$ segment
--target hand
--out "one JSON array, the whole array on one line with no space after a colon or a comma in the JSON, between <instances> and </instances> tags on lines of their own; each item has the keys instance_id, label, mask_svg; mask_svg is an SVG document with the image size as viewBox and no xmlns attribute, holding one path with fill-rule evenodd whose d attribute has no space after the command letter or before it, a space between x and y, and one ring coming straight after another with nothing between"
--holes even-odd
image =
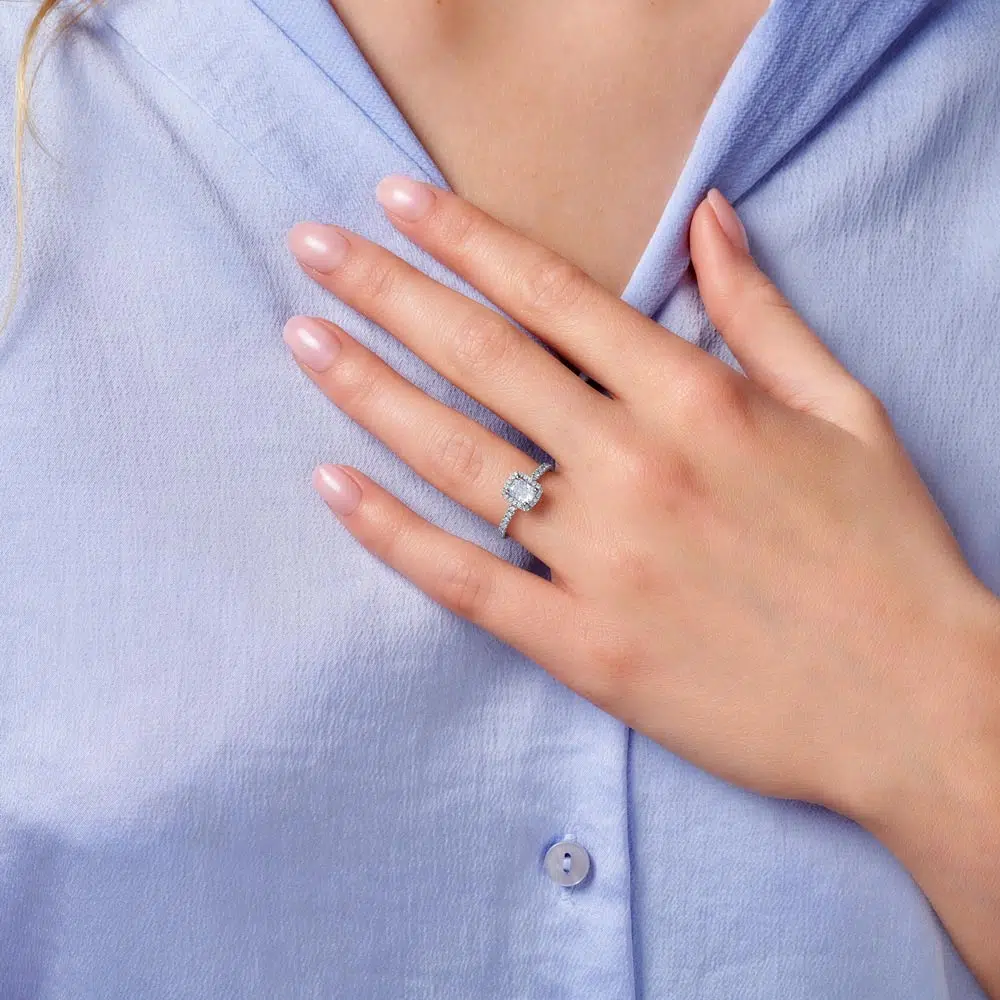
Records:
<instances>
[{"instance_id":1,"label":"hand","mask_svg":"<svg viewBox=\"0 0 1000 1000\"><path fill-rule=\"evenodd\" d=\"M740 362L745 376L626 305L571 264L443 189L387 177L378 190L395 226L610 391L602 395L500 315L431 279L378 245L339 227L299 223L288 241L308 275L403 342L447 378L526 434L556 460L536 508L514 515L508 533L551 568L551 582L428 524L358 470L320 466L313 480L343 524L361 543L442 604L494 633L598 706L708 771L762 793L814 801L854 816L877 808L943 715L942 679L960 671L968 636L994 600L969 571L954 538L897 439L883 405L844 369L739 246L729 240L708 200L698 207L690 228L691 253L707 312ZM519 449L417 389L341 329L323 320L293 317L284 334L306 373L329 399L384 442L426 480L496 525L508 506L500 488L512 470L531 471L538 464ZM716 192L711 196L734 235L740 231L736 215Z\"/></svg>"}]
</instances>

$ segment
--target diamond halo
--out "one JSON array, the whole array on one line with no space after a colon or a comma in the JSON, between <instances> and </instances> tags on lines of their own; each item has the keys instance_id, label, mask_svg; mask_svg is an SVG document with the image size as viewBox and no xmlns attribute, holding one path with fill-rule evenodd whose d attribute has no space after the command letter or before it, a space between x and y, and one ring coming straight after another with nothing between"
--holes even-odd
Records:
<instances>
[{"instance_id":1,"label":"diamond halo","mask_svg":"<svg viewBox=\"0 0 1000 1000\"><path fill-rule=\"evenodd\" d=\"M501 492L509 505L498 529L501 536L506 536L507 527L514 514L519 510L528 511L536 505L542 494L542 486L537 481L540 476L554 467L552 463L545 462L538 466L532 473L528 474L518 471L513 472L504 483Z\"/></svg>"}]
</instances>

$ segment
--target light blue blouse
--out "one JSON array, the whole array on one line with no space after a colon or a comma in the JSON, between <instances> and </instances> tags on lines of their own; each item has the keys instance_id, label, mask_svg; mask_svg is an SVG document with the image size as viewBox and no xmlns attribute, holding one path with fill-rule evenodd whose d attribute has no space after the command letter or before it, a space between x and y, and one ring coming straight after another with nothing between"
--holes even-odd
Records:
<instances>
[{"instance_id":1,"label":"light blue blouse","mask_svg":"<svg viewBox=\"0 0 1000 1000\"><path fill-rule=\"evenodd\" d=\"M325 0L108 0L50 48L34 85L33 116L48 154L29 141L25 165L27 244L21 296L0 345L0 996L5 1000L236 998L568 998L983 1000L924 896L895 858L852 822L812 805L761 798L703 773L591 705L493 637L451 615L363 550L335 521L309 482L318 461L358 465L435 523L526 566L531 556L422 480L321 396L292 362L279 332L289 314L314 312L340 322L418 385L539 455L539 451L385 334L311 283L284 248L285 230L302 218L335 221L368 235L454 288L483 297L395 232L373 199L375 182L393 170L444 181ZM729 71L623 298L677 333L733 362L704 316L686 263L685 222L710 184L737 203L759 261L846 365L880 395L978 575L1000 590L1000 8L995 0L774 0ZM10 142L16 52L35 4L0 4L0 126ZM578 886L559 885L542 863L547 848L568 839L586 851L592 870ZM13 263L12 171L0 178L6 265Z\"/></svg>"}]
</instances>

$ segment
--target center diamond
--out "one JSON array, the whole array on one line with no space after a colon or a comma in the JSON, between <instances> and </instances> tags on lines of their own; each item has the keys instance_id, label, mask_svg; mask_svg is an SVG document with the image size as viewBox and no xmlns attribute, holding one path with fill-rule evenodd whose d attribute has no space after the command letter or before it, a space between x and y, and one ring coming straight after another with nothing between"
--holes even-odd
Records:
<instances>
[{"instance_id":1,"label":"center diamond","mask_svg":"<svg viewBox=\"0 0 1000 1000\"><path fill-rule=\"evenodd\" d=\"M502 492L505 498L522 510L529 510L536 504L541 495L541 485L523 473L518 472L511 475L504 485Z\"/></svg>"}]
</instances>

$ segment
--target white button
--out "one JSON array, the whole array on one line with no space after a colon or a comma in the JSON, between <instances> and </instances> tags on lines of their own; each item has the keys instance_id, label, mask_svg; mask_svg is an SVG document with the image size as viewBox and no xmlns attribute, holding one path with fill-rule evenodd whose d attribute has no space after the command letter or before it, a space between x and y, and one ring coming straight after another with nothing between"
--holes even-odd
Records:
<instances>
[{"instance_id":1,"label":"white button","mask_svg":"<svg viewBox=\"0 0 1000 1000\"><path fill-rule=\"evenodd\" d=\"M579 844L570 840L562 840L552 845L546 853L544 861L547 872L554 882L564 886L575 886L585 879L590 870L591 862L589 853Z\"/></svg>"}]
</instances>

